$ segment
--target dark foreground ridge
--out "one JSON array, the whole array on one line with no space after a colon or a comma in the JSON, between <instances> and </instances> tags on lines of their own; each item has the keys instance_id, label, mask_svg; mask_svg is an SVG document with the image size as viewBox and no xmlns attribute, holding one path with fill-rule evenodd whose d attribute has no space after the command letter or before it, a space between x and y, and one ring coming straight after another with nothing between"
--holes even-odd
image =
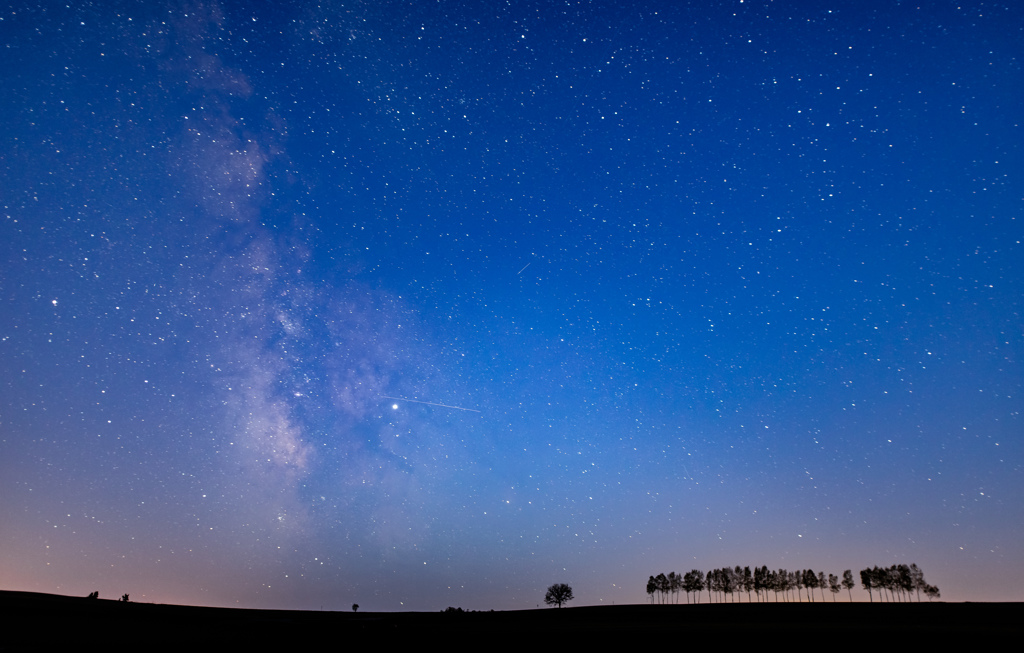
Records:
<instances>
[{"instance_id":1,"label":"dark foreground ridge","mask_svg":"<svg viewBox=\"0 0 1024 653\"><path fill-rule=\"evenodd\" d=\"M908 641L940 641L950 636L969 635L976 644L1024 635L1024 603L816 603L597 606L516 611L447 613L439 612L329 612L217 608L124 602L23 592L0 591L0 609L6 617L8 644L80 644L88 642L136 642L139 646L157 644L186 644L203 649L231 645L293 645L326 640L339 647L355 643L459 641L477 636L500 637L507 641L541 641L536 637L571 637L576 641L600 641L620 634L650 642L684 639L691 645L719 643L737 638L765 642L780 637L822 642Z\"/></svg>"}]
</instances>

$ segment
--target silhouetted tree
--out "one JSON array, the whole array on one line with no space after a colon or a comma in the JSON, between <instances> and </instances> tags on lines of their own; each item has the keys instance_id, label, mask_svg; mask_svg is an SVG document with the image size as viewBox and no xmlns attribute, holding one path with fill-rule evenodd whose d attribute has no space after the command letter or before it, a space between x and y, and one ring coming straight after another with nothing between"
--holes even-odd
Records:
<instances>
[{"instance_id":1,"label":"silhouetted tree","mask_svg":"<svg viewBox=\"0 0 1024 653\"><path fill-rule=\"evenodd\" d=\"M879 588L884 599L887 589L889 593L888 599L890 603L895 600L893 594L894 581L893 576L887 568L880 568L876 566L872 568L872 573L874 577L875 586Z\"/></svg>"},{"instance_id":2,"label":"silhouetted tree","mask_svg":"<svg viewBox=\"0 0 1024 653\"><path fill-rule=\"evenodd\" d=\"M90 593L87 598L92 599L98 599L99 593L98 591L93 591L95 592Z\"/></svg>"},{"instance_id":3,"label":"silhouetted tree","mask_svg":"<svg viewBox=\"0 0 1024 653\"><path fill-rule=\"evenodd\" d=\"M897 565L892 565L890 568L882 570L885 580L885 585L889 590L892 600L898 602L902 600L902 594L903 582L901 576L901 571Z\"/></svg>"},{"instance_id":4,"label":"silhouetted tree","mask_svg":"<svg viewBox=\"0 0 1024 653\"><path fill-rule=\"evenodd\" d=\"M736 581L734 575L733 570L728 567L721 568L723 569L718 570L720 582L720 589L726 597L722 597L727 601L734 598L733 593L736 588Z\"/></svg>"},{"instance_id":5,"label":"silhouetted tree","mask_svg":"<svg viewBox=\"0 0 1024 653\"><path fill-rule=\"evenodd\" d=\"M916 563L912 563L909 568L911 576L912 589L916 592L919 603L920 601L920 596L921 590L925 587L926 583L924 581L923 572L917 567Z\"/></svg>"},{"instance_id":6,"label":"silhouetted tree","mask_svg":"<svg viewBox=\"0 0 1024 653\"><path fill-rule=\"evenodd\" d=\"M697 602L699 603L700 592L704 589L705 584L704 575L702 571L694 569L684 575L684 589L688 595L688 602L689 600L689 592L697 592Z\"/></svg>"},{"instance_id":7,"label":"silhouetted tree","mask_svg":"<svg viewBox=\"0 0 1024 653\"><path fill-rule=\"evenodd\" d=\"M910 601L915 588L915 575L913 569L909 566L905 564L901 564L897 566L899 578L899 585L901 590L908 601Z\"/></svg>"},{"instance_id":8,"label":"silhouetted tree","mask_svg":"<svg viewBox=\"0 0 1024 653\"><path fill-rule=\"evenodd\" d=\"M775 581L775 601L778 602L778 593L782 592L782 603L790 601L790 596L787 594L790 589L790 573L784 569L780 569L774 573L778 577Z\"/></svg>"},{"instance_id":9,"label":"silhouetted tree","mask_svg":"<svg viewBox=\"0 0 1024 653\"><path fill-rule=\"evenodd\" d=\"M669 583L668 579L664 573L659 573L655 578L656 590L661 594L661 603L664 603L666 594L669 588Z\"/></svg>"},{"instance_id":10,"label":"silhouetted tree","mask_svg":"<svg viewBox=\"0 0 1024 653\"><path fill-rule=\"evenodd\" d=\"M761 567L755 569L755 574L754 578L755 584L755 592L758 596L761 601L761 593L764 593L763 601L767 603L768 597L768 592L772 587L772 575L765 564Z\"/></svg>"},{"instance_id":11,"label":"silhouetted tree","mask_svg":"<svg viewBox=\"0 0 1024 653\"><path fill-rule=\"evenodd\" d=\"M734 568L725 567L725 572L729 578L729 582L731 590L730 594L733 602L739 602L741 599L741 593L744 589L743 582L743 571L741 567L737 566Z\"/></svg>"},{"instance_id":12,"label":"silhouetted tree","mask_svg":"<svg viewBox=\"0 0 1024 653\"><path fill-rule=\"evenodd\" d=\"M646 591L649 596L652 603L654 602L654 594L657 589L657 584L654 576L652 574L647 582Z\"/></svg>"},{"instance_id":13,"label":"silhouetted tree","mask_svg":"<svg viewBox=\"0 0 1024 653\"><path fill-rule=\"evenodd\" d=\"M751 599L750 594L754 587L753 575L749 566L745 566L742 571L742 586L748 597L748 603Z\"/></svg>"},{"instance_id":14,"label":"silhouetted tree","mask_svg":"<svg viewBox=\"0 0 1024 653\"><path fill-rule=\"evenodd\" d=\"M875 566L869 570L869 575L871 579L873 587L878 591L883 601L888 601L885 591L888 585L888 575L886 569Z\"/></svg>"},{"instance_id":15,"label":"silhouetted tree","mask_svg":"<svg viewBox=\"0 0 1024 653\"><path fill-rule=\"evenodd\" d=\"M548 588L544 599L546 604L551 605L555 605L560 608L562 604L574 599L572 588L568 584L562 583L556 583Z\"/></svg>"},{"instance_id":16,"label":"silhouetted tree","mask_svg":"<svg viewBox=\"0 0 1024 653\"><path fill-rule=\"evenodd\" d=\"M121 602L130 602L129 599L129 595L130 594L126 593L118 600Z\"/></svg>"},{"instance_id":17,"label":"silhouetted tree","mask_svg":"<svg viewBox=\"0 0 1024 653\"><path fill-rule=\"evenodd\" d=\"M839 582L839 578L833 574L829 574L828 582L828 586L833 596L833 600L835 603L835 595L840 592L841 587Z\"/></svg>"},{"instance_id":18,"label":"silhouetted tree","mask_svg":"<svg viewBox=\"0 0 1024 653\"><path fill-rule=\"evenodd\" d=\"M888 590L888 600L895 603L897 600L895 593L898 588L898 583L895 566L894 564L890 569L884 568L872 568L876 575L876 580L884 592Z\"/></svg>"},{"instance_id":19,"label":"silhouetted tree","mask_svg":"<svg viewBox=\"0 0 1024 653\"><path fill-rule=\"evenodd\" d=\"M669 591L673 597L673 603L678 603L677 598L682 582L682 578L674 571L668 574L667 578Z\"/></svg>"},{"instance_id":20,"label":"silhouetted tree","mask_svg":"<svg viewBox=\"0 0 1024 653\"><path fill-rule=\"evenodd\" d=\"M812 570L804 570L802 571L798 570L797 585L807 591L809 596L809 601L813 601L813 596L811 589L816 585L816 577Z\"/></svg>"},{"instance_id":21,"label":"silhouetted tree","mask_svg":"<svg viewBox=\"0 0 1024 653\"><path fill-rule=\"evenodd\" d=\"M852 575L852 571L848 569L843 572L842 587L848 590L849 599L852 603L852 594L851 590L855 585Z\"/></svg>"},{"instance_id":22,"label":"silhouetted tree","mask_svg":"<svg viewBox=\"0 0 1024 653\"><path fill-rule=\"evenodd\" d=\"M352 608L353 612L357 612L360 606L356 603L354 603L353 605L352 603Z\"/></svg>"},{"instance_id":23,"label":"silhouetted tree","mask_svg":"<svg viewBox=\"0 0 1024 653\"><path fill-rule=\"evenodd\" d=\"M924 578L923 571L915 564L911 564L907 570L910 577L910 588L917 593L919 603L920 601L920 593L924 592L927 597L931 600L940 597L939 589L927 583Z\"/></svg>"},{"instance_id":24,"label":"silhouetted tree","mask_svg":"<svg viewBox=\"0 0 1024 653\"><path fill-rule=\"evenodd\" d=\"M873 596L872 591L875 587L873 575L871 569L865 569L860 571L860 575L862 587L869 592L869 598L870 602L873 602Z\"/></svg>"}]
</instances>

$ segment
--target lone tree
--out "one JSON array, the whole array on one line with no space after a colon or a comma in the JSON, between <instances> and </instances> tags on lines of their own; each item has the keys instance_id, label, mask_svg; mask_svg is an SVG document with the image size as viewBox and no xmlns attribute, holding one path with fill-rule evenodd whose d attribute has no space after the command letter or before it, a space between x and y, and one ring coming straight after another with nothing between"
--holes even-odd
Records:
<instances>
[{"instance_id":1,"label":"lone tree","mask_svg":"<svg viewBox=\"0 0 1024 653\"><path fill-rule=\"evenodd\" d=\"M555 605L560 608L562 604L574 599L572 588L568 585L564 583L556 583L548 588L544 599L546 604L551 605Z\"/></svg>"}]
</instances>

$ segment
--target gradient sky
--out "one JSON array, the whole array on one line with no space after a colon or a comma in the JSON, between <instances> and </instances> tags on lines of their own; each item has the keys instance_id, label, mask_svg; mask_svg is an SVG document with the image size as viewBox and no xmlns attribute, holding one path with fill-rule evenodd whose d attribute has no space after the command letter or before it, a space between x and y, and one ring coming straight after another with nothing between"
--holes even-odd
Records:
<instances>
[{"instance_id":1,"label":"gradient sky","mask_svg":"<svg viewBox=\"0 0 1024 653\"><path fill-rule=\"evenodd\" d=\"M15 3L0 15L0 252L0 588L207 605L317 609L412 610L533 608L554 581L572 584L578 604L644 602L648 575L738 565L826 571L916 562L946 600L1024 600L1022 151L1024 8L1013 2L772 2L384 1L312 3Z\"/></svg>"}]
</instances>

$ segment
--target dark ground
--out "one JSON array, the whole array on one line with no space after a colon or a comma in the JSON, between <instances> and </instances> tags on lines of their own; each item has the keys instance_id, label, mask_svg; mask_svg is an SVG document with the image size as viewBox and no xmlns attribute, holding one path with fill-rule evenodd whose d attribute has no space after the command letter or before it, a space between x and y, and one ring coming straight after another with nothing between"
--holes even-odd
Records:
<instances>
[{"instance_id":1,"label":"dark ground","mask_svg":"<svg viewBox=\"0 0 1024 653\"><path fill-rule=\"evenodd\" d=\"M778 643L784 646L869 647L900 642L915 644L963 641L967 637L974 645L1017 641L1024 632L1023 603L799 603L600 606L501 612L423 613L325 612L215 608L139 603L0 590L0 608L5 626L3 650L40 645L128 644L139 648L163 645L186 645L191 648L210 649L226 646L311 646L343 649L355 645L446 643L491 648L502 643L541 645L544 640L616 644L620 642L643 648L670 641L679 646L719 646L749 641L763 648Z\"/></svg>"}]
</instances>

